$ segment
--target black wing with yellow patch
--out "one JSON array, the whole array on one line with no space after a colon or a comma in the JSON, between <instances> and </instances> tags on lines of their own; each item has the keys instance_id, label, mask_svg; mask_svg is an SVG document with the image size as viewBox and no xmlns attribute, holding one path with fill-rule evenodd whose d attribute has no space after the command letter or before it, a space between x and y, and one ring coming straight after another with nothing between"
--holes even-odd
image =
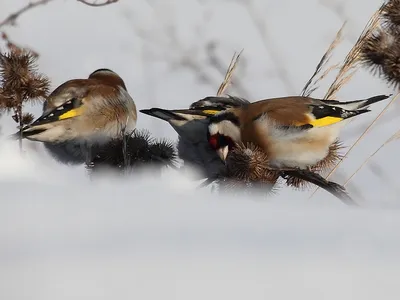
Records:
<instances>
[{"instance_id":1,"label":"black wing with yellow patch","mask_svg":"<svg viewBox=\"0 0 400 300\"><path fill-rule=\"evenodd\" d=\"M82 108L82 104L83 104L81 100L74 98L57 107L39 118L30 125L30 127L35 126L41 125L54 122L57 121L72 118L81 115L83 109Z\"/></svg>"},{"instance_id":2,"label":"black wing with yellow patch","mask_svg":"<svg viewBox=\"0 0 400 300\"><path fill-rule=\"evenodd\" d=\"M339 107L332 106L328 105L310 105L311 113L314 118L309 121L309 125L311 125L314 127L321 127L331 125L339 122L346 119L362 114L371 111L367 109L353 110L346 110Z\"/></svg>"}]
</instances>

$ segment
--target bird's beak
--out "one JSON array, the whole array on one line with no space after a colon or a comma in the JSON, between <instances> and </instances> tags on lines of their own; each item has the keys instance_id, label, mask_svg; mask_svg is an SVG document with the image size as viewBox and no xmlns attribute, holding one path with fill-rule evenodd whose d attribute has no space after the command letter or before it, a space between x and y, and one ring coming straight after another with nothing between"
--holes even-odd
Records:
<instances>
[{"instance_id":1,"label":"bird's beak","mask_svg":"<svg viewBox=\"0 0 400 300\"><path fill-rule=\"evenodd\" d=\"M218 149L217 152L218 155L224 163L226 160L226 158L228 154L229 150L228 146L225 146L225 147Z\"/></svg>"}]
</instances>

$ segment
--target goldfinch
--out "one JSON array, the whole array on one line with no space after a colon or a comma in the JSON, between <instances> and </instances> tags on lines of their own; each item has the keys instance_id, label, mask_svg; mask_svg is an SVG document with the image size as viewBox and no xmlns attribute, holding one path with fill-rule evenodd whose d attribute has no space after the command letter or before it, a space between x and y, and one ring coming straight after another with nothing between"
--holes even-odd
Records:
<instances>
[{"instance_id":1,"label":"goldfinch","mask_svg":"<svg viewBox=\"0 0 400 300\"><path fill-rule=\"evenodd\" d=\"M119 136L124 131L128 132L133 131L136 126L137 113L135 103L127 91L124 81L113 71L106 69L98 69L89 75L88 79L75 79L67 81L55 89L48 98L44 106L42 116L29 125L24 127L22 133L24 138L35 141L55 143L60 143L76 139L82 140L97 141L107 140Z\"/></svg>"},{"instance_id":2,"label":"goldfinch","mask_svg":"<svg viewBox=\"0 0 400 300\"><path fill-rule=\"evenodd\" d=\"M183 160L185 165L191 165L200 171L200 175L204 178L214 177L221 172L224 166L217 154L209 145L206 136L207 133L208 119L215 114L229 108L242 106L249 103L247 100L233 97L207 97L191 104L188 109L183 109L169 110L158 108L144 109L139 112L167 121L171 125L178 134L178 155Z\"/></svg>"},{"instance_id":3,"label":"goldfinch","mask_svg":"<svg viewBox=\"0 0 400 300\"><path fill-rule=\"evenodd\" d=\"M361 114L369 112L368 106L391 97L386 95L379 95L368 99L345 102L330 100L323 100L299 96L276 98L263 100L241 106L228 109L210 117L207 134L208 143L218 154L221 159L225 161L229 151L239 142L247 143L251 142L260 147L267 153L271 167L278 168L286 168L307 169L325 158L329 150L330 145L337 139L341 128L346 123L344 121Z\"/></svg>"}]
</instances>

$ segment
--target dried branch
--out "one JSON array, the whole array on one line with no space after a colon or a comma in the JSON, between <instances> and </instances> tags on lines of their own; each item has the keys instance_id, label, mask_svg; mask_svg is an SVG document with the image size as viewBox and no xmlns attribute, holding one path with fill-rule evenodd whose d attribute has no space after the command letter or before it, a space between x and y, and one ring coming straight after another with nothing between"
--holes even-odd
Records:
<instances>
[{"instance_id":1,"label":"dried branch","mask_svg":"<svg viewBox=\"0 0 400 300\"><path fill-rule=\"evenodd\" d=\"M313 74L304 87L301 93L301 96L309 96L318 88L317 84L322 80L333 70L338 67L338 64L333 65L324 71L320 77L316 79L316 76L321 73L324 68L330 60L332 56L333 51L342 40L342 35L344 27L347 23L345 21L342 26L337 33L334 40L331 43L327 50L322 57L317 66Z\"/></svg>"},{"instance_id":2,"label":"dried branch","mask_svg":"<svg viewBox=\"0 0 400 300\"><path fill-rule=\"evenodd\" d=\"M217 92L217 96L221 96L225 91L228 87L231 82L231 79L238 62L243 51L242 49L239 53L239 54L236 55L236 51L234 54L232 58L229 66L226 72L225 78L224 79L219 88Z\"/></svg>"},{"instance_id":3,"label":"dried branch","mask_svg":"<svg viewBox=\"0 0 400 300\"><path fill-rule=\"evenodd\" d=\"M100 2L100 3L97 1L93 2L89 2L85 0L77 0L77 1L87 5L90 6L95 7L99 7L109 5L117 2L120 0L107 0L104 2Z\"/></svg>"},{"instance_id":4,"label":"dried branch","mask_svg":"<svg viewBox=\"0 0 400 300\"><path fill-rule=\"evenodd\" d=\"M13 13L12 13L2 21L0 23L0 28L6 25L15 25L16 21L21 15L30 10L34 8L39 6L44 5L52 1L53 0L39 0L41 1L31 2L29 3L20 9Z\"/></svg>"}]
</instances>

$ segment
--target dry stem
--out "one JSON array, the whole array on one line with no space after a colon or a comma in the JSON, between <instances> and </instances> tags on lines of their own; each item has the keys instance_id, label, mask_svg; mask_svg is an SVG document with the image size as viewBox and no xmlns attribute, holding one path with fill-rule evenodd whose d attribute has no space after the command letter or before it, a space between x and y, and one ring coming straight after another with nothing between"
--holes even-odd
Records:
<instances>
[{"instance_id":1,"label":"dry stem","mask_svg":"<svg viewBox=\"0 0 400 300\"><path fill-rule=\"evenodd\" d=\"M374 30L379 26L380 16L384 7L385 6L381 6L373 15L368 22L363 31L354 45L347 55L334 81L329 88L324 98L327 99L334 99L338 91L349 81L356 71L357 66L360 61L362 48L364 43L366 39L370 37Z\"/></svg>"},{"instance_id":2,"label":"dry stem","mask_svg":"<svg viewBox=\"0 0 400 300\"><path fill-rule=\"evenodd\" d=\"M225 75L224 79L219 88L217 92L217 96L221 96L225 91L228 87L231 82L232 76L237 65L239 61L241 55L243 51L243 48L237 55L235 51Z\"/></svg>"}]
</instances>

